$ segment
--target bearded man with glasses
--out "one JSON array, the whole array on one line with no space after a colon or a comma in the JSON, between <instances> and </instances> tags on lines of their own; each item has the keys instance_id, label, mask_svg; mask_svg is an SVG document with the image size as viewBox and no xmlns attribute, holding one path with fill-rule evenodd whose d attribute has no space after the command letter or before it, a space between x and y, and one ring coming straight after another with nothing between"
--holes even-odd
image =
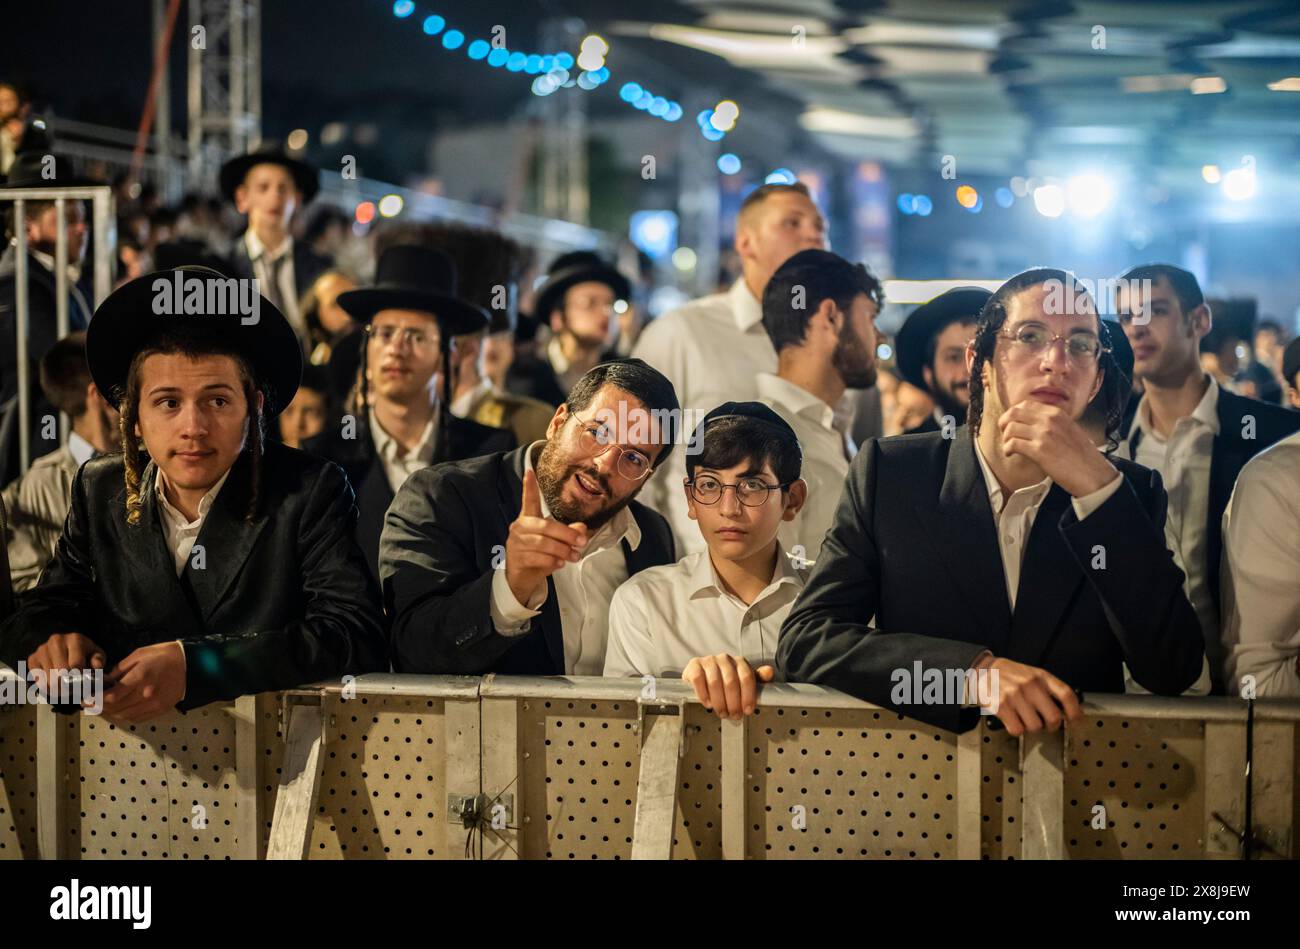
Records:
<instances>
[{"instance_id":1,"label":"bearded man with glasses","mask_svg":"<svg viewBox=\"0 0 1300 949\"><path fill-rule=\"evenodd\" d=\"M385 605L392 622L391 645L395 671L409 673L559 675L600 675L604 666L610 602L617 586L645 568L675 562L674 545L667 521L634 499L674 447L680 410L674 388L663 375L639 359L605 362L584 374L551 419L546 438L518 449L422 469L408 478L387 512L380 548L380 575Z\"/></svg>"},{"instance_id":2,"label":"bearded man with glasses","mask_svg":"<svg viewBox=\"0 0 1300 949\"><path fill-rule=\"evenodd\" d=\"M959 731L973 727L980 711L998 716L1011 734L1057 729L1081 715L1078 691L1124 692L1124 663L1138 683L1155 694L1178 695L1198 678L1204 656L1197 616L1183 592L1183 576L1164 543L1167 498L1158 473L1100 452L1079 422L1107 374L1117 370L1093 302L1067 271L1039 268L1012 277L986 302L967 352L971 383L969 420L948 439L940 432L873 441L855 458L832 526L804 592L784 624L776 662L785 679L826 684L932 724ZM1117 408L1106 417L1106 440L1113 442L1121 420Z\"/></svg>"}]
</instances>

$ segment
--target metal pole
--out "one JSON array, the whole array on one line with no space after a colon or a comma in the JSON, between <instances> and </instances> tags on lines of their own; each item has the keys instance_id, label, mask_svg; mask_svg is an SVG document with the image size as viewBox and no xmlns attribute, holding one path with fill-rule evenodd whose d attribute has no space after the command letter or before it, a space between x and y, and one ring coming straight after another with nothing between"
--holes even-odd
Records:
<instances>
[{"instance_id":1,"label":"metal pole","mask_svg":"<svg viewBox=\"0 0 1300 949\"><path fill-rule=\"evenodd\" d=\"M194 26L200 24L201 10L200 0L189 0L189 25L186 31L188 48L187 71L187 101L188 121L187 138L190 180L197 185L203 181L204 161L202 151L204 135L202 97L202 50L195 48L191 32Z\"/></svg>"},{"instance_id":2,"label":"metal pole","mask_svg":"<svg viewBox=\"0 0 1300 949\"><path fill-rule=\"evenodd\" d=\"M229 81L228 118L230 137L229 145L232 154L238 154L248 150L248 126L245 105L246 100L245 17L245 6L242 0L233 0L229 9Z\"/></svg>"},{"instance_id":3,"label":"metal pole","mask_svg":"<svg viewBox=\"0 0 1300 949\"><path fill-rule=\"evenodd\" d=\"M250 141L260 143L262 135L261 45L260 0L246 0L247 45L246 52L247 84L245 106L249 124Z\"/></svg>"},{"instance_id":4,"label":"metal pole","mask_svg":"<svg viewBox=\"0 0 1300 949\"><path fill-rule=\"evenodd\" d=\"M171 152L170 113L170 91L169 70L167 66L168 55L164 54L161 78L157 87L155 126L156 148L160 164L164 174L164 186L168 199L172 200L170 174ZM152 9L153 37L157 46L166 29L166 0L153 0Z\"/></svg>"},{"instance_id":5,"label":"metal pole","mask_svg":"<svg viewBox=\"0 0 1300 949\"><path fill-rule=\"evenodd\" d=\"M95 236L95 251L93 283L94 303L96 308L111 292L113 252L116 244L116 224L113 209L113 199L111 191L107 188L97 188L92 196L93 227Z\"/></svg>"},{"instance_id":6,"label":"metal pole","mask_svg":"<svg viewBox=\"0 0 1300 949\"><path fill-rule=\"evenodd\" d=\"M25 473L30 461L29 424L30 406L28 352L29 310L28 257L25 200L17 199L14 206L14 216L16 239L16 307L15 316L17 361L16 376L18 404L19 448L19 473Z\"/></svg>"},{"instance_id":7,"label":"metal pole","mask_svg":"<svg viewBox=\"0 0 1300 949\"><path fill-rule=\"evenodd\" d=\"M68 257L66 215L67 201L64 197L55 198L55 210L57 218L56 231L55 275L56 295L56 339L61 339L67 335L69 330L68 299L70 290L68 276ZM69 422L65 413L60 412L58 429L60 445L66 444Z\"/></svg>"}]
</instances>

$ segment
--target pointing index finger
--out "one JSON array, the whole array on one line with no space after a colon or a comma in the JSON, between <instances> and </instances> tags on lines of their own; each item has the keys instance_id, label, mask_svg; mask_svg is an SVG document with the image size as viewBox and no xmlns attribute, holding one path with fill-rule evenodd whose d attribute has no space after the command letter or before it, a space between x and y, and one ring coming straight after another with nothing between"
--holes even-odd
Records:
<instances>
[{"instance_id":1,"label":"pointing index finger","mask_svg":"<svg viewBox=\"0 0 1300 949\"><path fill-rule=\"evenodd\" d=\"M543 516L541 507L539 487L534 470L529 470L524 473L521 511L524 515L539 518Z\"/></svg>"}]
</instances>

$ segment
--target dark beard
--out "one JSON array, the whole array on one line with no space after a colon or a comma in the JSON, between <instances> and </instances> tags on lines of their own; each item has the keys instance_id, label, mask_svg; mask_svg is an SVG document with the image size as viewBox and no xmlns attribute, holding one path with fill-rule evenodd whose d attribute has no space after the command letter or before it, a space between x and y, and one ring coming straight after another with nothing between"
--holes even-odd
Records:
<instances>
[{"instance_id":1,"label":"dark beard","mask_svg":"<svg viewBox=\"0 0 1300 949\"><path fill-rule=\"evenodd\" d=\"M936 386L931 393L941 411L941 415L951 415L956 419L958 424L962 424L966 417L968 409L966 405L961 402L954 393Z\"/></svg>"},{"instance_id":2,"label":"dark beard","mask_svg":"<svg viewBox=\"0 0 1300 949\"><path fill-rule=\"evenodd\" d=\"M568 503L563 496L563 487L574 473L580 472L601 485L605 492L607 502L613 494L607 481L588 460L586 464L569 465L560 457L556 442L547 440L534 464L540 490L553 518L565 524L581 521L593 533L611 520L628 505L636 493L606 506L591 515L584 516L580 509Z\"/></svg>"},{"instance_id":3,"label":"dark beard","mask_svg":"<svg viewBox=\"0 0 1300 949\"><path fill-rule=\"evenodd\" d=\"M841 377L847 389L868 389L875 384L877 377L874 353L868 351L862 340L854 331L846 315L832 359L832 365Z\"/></svg>"}]
</instances>

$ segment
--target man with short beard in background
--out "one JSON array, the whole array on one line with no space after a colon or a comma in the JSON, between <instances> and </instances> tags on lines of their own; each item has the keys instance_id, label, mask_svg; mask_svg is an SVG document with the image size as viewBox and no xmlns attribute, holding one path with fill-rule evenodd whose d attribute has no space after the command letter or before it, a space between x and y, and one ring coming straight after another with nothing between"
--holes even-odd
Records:
<instances>
[{"instance_id":1,"label":"man with short beard in background","mask_svg":"<svg viewBox=\"0 0 1300 949\"><path fill-rule=\"evenodd\" d=\"M906 382L928 393L935 403L933 411L919 424L906 430L904 434L942 430L945 417L951 417L949 432L965 422L970 399L969 375L965 360L966 345L973 336L980 310L991 295L989 291L976 287L958 287L941 294L913 311L901 327L896 340L897 362L900 373Z\"/></svg>"}]
</instances>

